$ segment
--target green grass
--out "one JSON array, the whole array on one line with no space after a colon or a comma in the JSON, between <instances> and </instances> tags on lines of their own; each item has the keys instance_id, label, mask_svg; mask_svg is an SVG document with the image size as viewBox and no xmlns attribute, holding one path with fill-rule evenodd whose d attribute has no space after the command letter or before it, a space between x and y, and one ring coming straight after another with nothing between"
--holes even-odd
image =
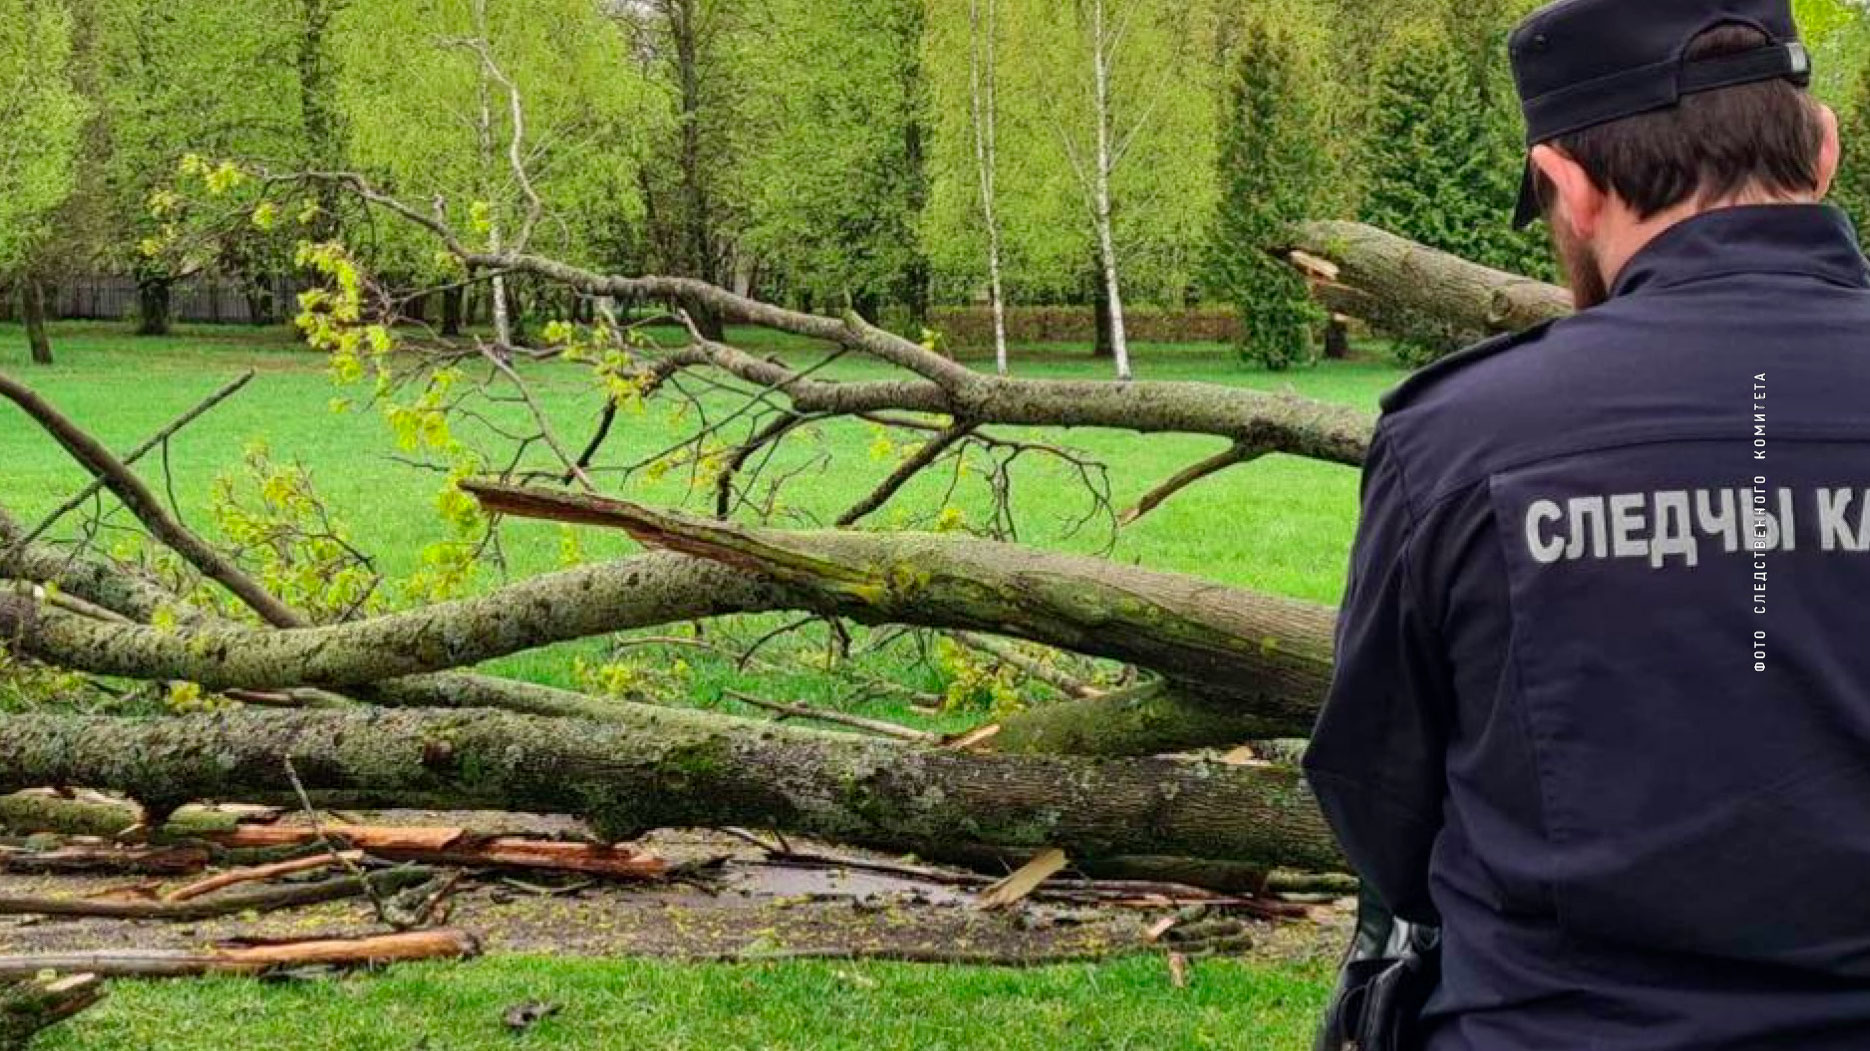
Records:
<instances>
[{"instance_id":1,"label":"green grass","mask_svg":"<svg viewBox=\"0 0 1870 1051\"><path fill-rule=\"evenodd\" d=\"M739 966L494 958L462 966L408 967L374 978L268 986L242 981L118 985L106 1005L44 1039L45 1049L362 1048L742 1048L1301 1048L1329 983L1316 969L1205 962L1189 990L1172 990L1159 959L1018 971L878 965ZM117 326L57 325L57 366L30 367L20 329L0 325L0 368L25 380L116 449L129 448L242 368L260 372L246 391L173 441L166 472L154 456L142 468L146 478L173 491L185 520L206 529L209 483L236 466L246 443L263 437L276 456L306 463L329 504L392 577L410 572L422 545L443 536L432 510L435 476L392 460L386 425L368 409L334 416L323 362L277 331L190 327L165 340L133 339ZM1358 478L1350 469L1272 456L1200 483L1117 537L1111 558L1315 601L1336 602L1353 526ZM1136 361L1142 379L1202 380L1299 394L1370 409L1400 373L1380 364L1338 363L1277 375L1241 366L1222 347L1141 346ZM792 444L782 465L800 466L825 453L836 466L804 473L784 493L795 519L827 518L875 484L892 465L871 455L872 429L857 424L829 426ZM84 483L82 473L10 405L0 407L0 500L30 523ZM1194 437L1055 432L1025 436L1066 443L1108 464L1114 502L1120 507L1222 443ZM1034 459L1018 468L1021 538L1042 545L1099 552L1109 534L1068 536L1064 523L1087 506L1072 471ZM732 684L815 703L844 703L842 691L802 664L791 675L746 675L719 661L693 660L682 702L745 711L719 697ZM530 374L570 443L580 443L598 406L584 373L572 367L537 367ZM687 422L655 410L623 421L603 463L625 464L666 446ZM572 656L600 653L603 643L585 641L495 662L495 671L548 682L569 682ZM1078 347L1018 354L1016 374L1037 378L1103 378L1108 371ZM505 540L514 574L543 571L557 564L556 528L514 523ZM563 1002L565 1012L516 1041L498 1022L504 1006L530 997ZM875 522L912 521L941 505L944 483L931 478L909 488ZM633 482L623 491L660 504L688 500L680 471L658 483ZM733 333L736 343L806 362L812 348L750 332ZM927 689L940 686L928 669L904 657L881 660L879 671ZM983 484L970 478L955 500L976 521L988 505ZM836 379L889 375L877 365L842 359L825 372ZM629 544L612 536L586 534L589 555L621 554ZM908 720L903 705L871 700L853 709ZM978 719L965 714L932 725L950 729Z\"/></svg>"},{"instance_id":2,"label":"green grass","mask_svg":"<svg viewBox=\"0 0 1870 1051\"><path fill-rule=\"evenodd\" d=\"M638 961L574 961L527 958L488 959L465 965L411 965L375 976L283 984L227 979L160 984L117 983L102 1006L42 1036L39 1051L220 1051L231 1048L277 1051L475 1051L532 1047L568 1051L992 1051L1052 1049L1290 1051L1306 1047L1327 987L1316 967L1295 971L1222 960L1196 962L1187 989L1174 989L1161 958L1139 957L1109 963L1014 970L884 964L812 963L701 966ZM501 1023L505 1008L530 999L560 1004L561 1010L519 1036Z\"/></svg>"}]
</instances>

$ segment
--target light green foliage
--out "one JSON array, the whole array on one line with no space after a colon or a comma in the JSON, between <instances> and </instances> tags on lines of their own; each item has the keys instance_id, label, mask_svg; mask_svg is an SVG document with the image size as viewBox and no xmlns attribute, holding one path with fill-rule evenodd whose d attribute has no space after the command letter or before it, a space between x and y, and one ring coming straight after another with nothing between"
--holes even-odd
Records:
<instances>
[{"instance_id":1,"label":"light green foliage","mask_svg":"<svg viewBox=\"0 0 1870 1051\"><path fill-rule=\"evenodd\" d=\"M1793 12L1803 40L1813 56L1813 91L1821 99L1842 107L1851 105L1859 71L1870 51L1870 22L1863 4L1853 0L1793 0Z\"/></svg>"},{"instance_id":2,"label":"light green foliage","mask_svg":"<svg viewBox=\"0 0 1870 1051\"><path fill-rule=\"evenodd\" d=\"M215 525L240 560L253 570L263 587L317 623L329 623L382 611L384 603L377 589L381 579L352 541L350 526L333 516L317 490L310 471L301 463L277 461L263 440L249 443L239 469L222 474L214 484L211 506Z\"/></svg>"},{"instance_id":3,"label":"light green foliage","mask_svg":"<svg viewBox=\"0 0 1870 1051\"><path fill-rule=\"evenodd\" d=\"M64 5L54 0L0 0L0 274L21 265L46 232L46 220L74 190L74 156L89 109L72 85L68 69L72 51L71 19Z\"/></svg>"},{"instance_id":4,"label":"light green foliage","mask_svg":"<svg viewBox=\"0 0 1870 1051\"><path fill-rule=\"evenodd\" d=\"M601 262L616 254L610 241L618 223L631 223L640 212L636 162L650 127L653 95L623 27L588 0L400 0L388 3L353 3L344 9L334 31L342 69L340 100L353 166L426 210L437 207L458 231L483 243L496 224L510 238L524 210L524 197L507 156L513 133L509 93L465 42L485 37L497 68L516 85L523 101L523 160L547 211L533 248L579 263ZM373 271L433 278L454 272L436 257L436 241L404 224L393 223L374 229L368 245Z\"/></svg>"},{"instance_id":5,"label":"light green foliage","mask_svg":"<svg viewBox=\"0 0 1870 1051\"><path fill-rule=\"evenodd\" d=\"M746 206L742 247L758 256L789 292L809 294L832 308L892 294L899 302L918 294L912 287L925 267L917 225L927 190L923 158L929 117L922 65L923 0L769 0L752 23L759 45L744 48L741 69L760 89L746 95L740 110L747 130L739 160Z\"/></svg>"},{"instance_id":6,"label":"light green foliage","mask_svg":"<svg viewBox=\"0 0 1870 1051\"><path fill-rule=\"evenodd\" d=\"M1851 95L1840 119L1840 134L1842 153L1839 170L1831 192L1831 200L1846 210L1862 230L1870 220L1870 61L1860 58Z\"/></svg>"},{"instance_id":7,"label":"light green foliage","mask_svg":"<svg viewBox=\"0 0 1870 1051\"><path fill-rule=\"evenodd\" d=\"M1216 196L1215 163L1220 70L1215 51L1217 13L1233 5L1152 0L1114 0L1112 19L1129 19L1112 71L1114 126L1129 146L1113 178L1117 235L1126 291L1132 298L1180 304L1202 270ZM1079 165L1092 163L1094 146L1090 44L1077 0L999 0L999 201L1009 286L1014 300L1056 299L1079 292L1093 257L1094 234ZM925 222L930 253L948 299L968 293L984 279L985 255L968 118L967 4L946 3L930 6L929 70L936 125L931 151L931 203Z\"/></svg>"},{"instance_id":8,"label":"light green foliage","mask_svg":"<svg viewBox=\"0 0 1870 1051\"><path fill-rule=\"evenodd\" d=\"M228 224L221 209L192 207L171 192L181 158L191 154L294 167L303 155L300 96L295 63L299 4L276 0L85 0L74 5L86 45L77 67L99 114L81 167L80 202L66 236L68 252L135 275L150 294L143 304L143 327L160 333L167 325L166 286L174 274L215 267L257 275L274 271L284 262L287 244L247 224Z\"/></svg>"},{"instance_id":9,"label":"light green foliage","mask_svg":"<svg viewBox=\"0 0 1870 1051\"><path fill-rule=\"evenodd\" d=\"M1292 268L1266 251L1286 224L1312 216L1316 209L1326 160L1314 136L1321 109L1315 98L1316 71L1295 35L1258 16L1247 24L1232 55L1233 78L1228 88L1219 161L1221 196L1216 216L1211 261L1214 291L1234 302L1241 320L1241 355L1274 371L1313 360L1312 335L1323 318L1304 281Z\"/></svg>"}]
</instances>

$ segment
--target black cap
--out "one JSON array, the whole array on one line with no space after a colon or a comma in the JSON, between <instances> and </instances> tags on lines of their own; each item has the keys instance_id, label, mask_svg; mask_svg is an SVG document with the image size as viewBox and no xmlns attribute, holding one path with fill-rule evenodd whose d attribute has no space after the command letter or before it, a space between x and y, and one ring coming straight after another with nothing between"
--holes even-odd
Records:
<instances>
[{"instance_id":1,"label":"black cap","mask_svg":"<svg viewBox=\"0 0 1870 1051\"><path fill-rule=\"evenodd\" d=\"M1799 41L1788 0L1558 0L1531 14L1510 36L1511 61L1531 146L1595 125L1675 105L1686 94L1782 77L1804 86L1810 79L1810 57ZM1759 30L1770 42L1758 49L1687 62L1684 53L1695 36L1723 24L1739 24ZM1514 225L1524 226L1540 213L1531 168L1528 162Z\"/></svg>"}]
</instances>

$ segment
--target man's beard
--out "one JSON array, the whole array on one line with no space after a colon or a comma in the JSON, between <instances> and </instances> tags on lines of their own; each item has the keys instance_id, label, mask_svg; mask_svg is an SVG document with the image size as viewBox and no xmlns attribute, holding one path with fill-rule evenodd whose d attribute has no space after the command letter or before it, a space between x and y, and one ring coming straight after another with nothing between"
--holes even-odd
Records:
<instances>
[{"instance_id":1,"label":"man's beard","mask_svg":"<svg viewBox=\"0 0 1870 1051\"><path fill-rule=\"evenodd\" d=\"M1580 237L1563 217L1552 216L1549 225L1556 253L1566 276L1566 282L1572 293L1576 309L1584 310L1606 302L1610 297L1610 291L1600 268L1595 250Z\"/></svg>"}]
</instances>

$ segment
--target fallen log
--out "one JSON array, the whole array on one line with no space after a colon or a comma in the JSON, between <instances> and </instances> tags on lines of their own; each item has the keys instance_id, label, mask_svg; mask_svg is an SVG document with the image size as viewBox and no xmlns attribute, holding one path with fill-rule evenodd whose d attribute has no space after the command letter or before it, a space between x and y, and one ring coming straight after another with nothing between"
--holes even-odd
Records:
<instances>
[{"instance_id":1,"label":"fallen log","mask_svg":"<svg viewBox=\"0 0 1870 1051\"><path fill-rule=\"evenodd\" d=\"M481 946L471 933L450 928L348 939L326 939L192 951L186 950L126 950L18 955L0 955L0 978L35 976L46 971L66 972L79 971L103 976L143 978L193 976L208 974L258 975L274 969L292 967L361 967L424 960L477 956Z\"/></svg>"},{"instance_id":2,"label":"fallen log","mask_svg":"<svg viewBox=\"0 0 1870 1051\"><path fill-rule=\"evenodd\" d=\"M59 975L39 975L27 980L16 980L0 988L0 1051L24 1051L39 1032L96 1004L103 997L103 985L95 973Z\"/></svg>"},{"instance_id":3,"label":"fallen log","mask_svg":"<svg viewBox=\"0 0 1870 1051\"><path fill-rule=\"evenodd\" d=\"M722 526L722 533L692 535L694 544L714 543L712 559L662 552L525 580L485 597L329 627L271 631L201 621L167 630L90 619L16 595L0 594L0 622L13 625L13 645L49 663L96 673L197 682L211 689L371 686L377 701L403 706L492 708L639 724L642 706L475 675L432 672L566 640L673 621L782 609L830 612L871 624L961 625L1143 666L1173 678L1174 688L1119 692L1015 714L1006 720L999 750L1131 756L1308 732L1329 680L1333 611L1323 607L1090 558L967 539L916 534L793 533ZM30 545L0 553L0 563L138 620L148 620L165 602L160 588L101 566ZM682 533L688 520L626 505L648 532ZM774 574L750 573L735 553L750 539L764 543ZM815 575L801 570L846 556L854 560L854 577Z\"/></svg>"},{"instance_id":4,"label":"fallen log","mask_svg":"<svg viewBox=\"0 0 1870 1051\"><path fill-rule=\"evenodd\" d=\"M479 711L443 712L364 709L142 719L44 715L0 715L0 791L42 784L80 784L124 792L161 811L199 798L277 798L283 783L282 757L291 756L309 790L337 793L352 805L557 812L583 816L604 839L623 842L658 827L761 827L933 856L946 845L975 843L1004 848L1060 847L1074 857L1149 854L1220 858L1313 870L1337 870L1342 864L1329 831L1297 774L1282 768L1139 759L1105 760L915 750L884 740L765 724L753 731L722 731L719 721L676 709L655 713L638 732L611 725Z\"/></svg>"}]
</instances>

